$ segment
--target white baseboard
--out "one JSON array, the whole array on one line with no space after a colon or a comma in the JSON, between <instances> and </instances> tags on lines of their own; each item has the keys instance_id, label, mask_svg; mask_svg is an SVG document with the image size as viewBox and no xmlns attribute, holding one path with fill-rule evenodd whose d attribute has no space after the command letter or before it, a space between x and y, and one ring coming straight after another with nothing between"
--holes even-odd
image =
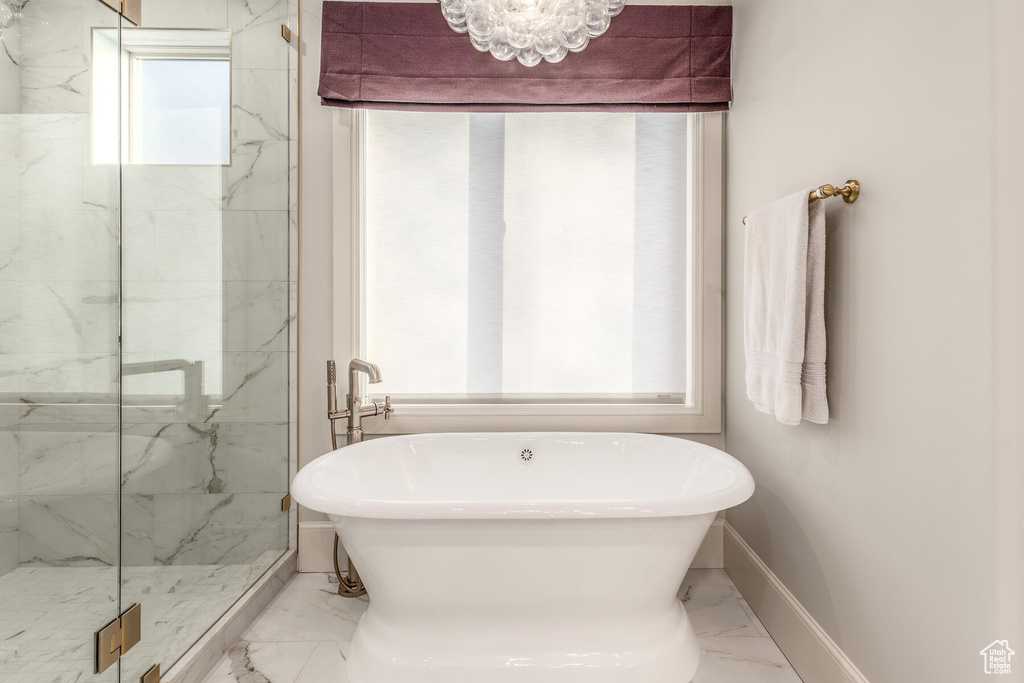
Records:
<instances>
[{"instance_id":1,"label":"white baseboard","mask_svg":"<svg viewBox=\"0 0 1024 683\"><path fill-rule=\"evenodd\" d=\"M703 542L689 567L697 569L723 568L724 564L723 549L723 539L724 519L716 518L713 522Z\"/></svg>"},{"instance_id":2,"label":"white baseboard","mask_svg":"<svg viewBox=\"0 0 1024 683\"><path fill-rule=\"evenodd\" d=\"M335 533L333 525L327 521L299 522L298 539L299 554L298 563L298 572L334 572L334 565L332 556ZM339 553L340 561L345 562L345 554L342 548Z\"/></svg>"},{"instance_id":3,"label":"white baseboard","mask_svg":"<svg viewBox=\"0 0 1024 683\"><path fill-rule=\"evenodd\" d=\"M334 572L333 555L334 529L330 522L323 521L299 522L299 549L298 572ZM691 564L691 568L723 568L723 519L715 519L709 531ZM340 562L346 562L343 547L339 554Z\"/></svg>"},{"instance_id":4,"label":"white baseboard","mask_svg":"<svg viewBox=\"0 0 1024 683\"><path fill-rule=\"evenodd\" d=\"M724 567L728 575L782 651L804 683L869 683L867 679L754 551L727 521L724 525L723 551Z\"/></svg>"}]
</instances>

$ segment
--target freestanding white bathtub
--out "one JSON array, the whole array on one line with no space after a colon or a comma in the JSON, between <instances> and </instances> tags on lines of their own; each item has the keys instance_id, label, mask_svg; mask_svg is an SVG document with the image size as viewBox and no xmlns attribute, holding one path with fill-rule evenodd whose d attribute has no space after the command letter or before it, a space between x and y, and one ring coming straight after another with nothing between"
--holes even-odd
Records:
<instances>
[{"instance_id":1,"label":"freestanding white bathtub","mask_svg":"<svg viewBox=\"0 0 1024 683\"><path fill-rule=\"evenodd\" d=\"M611 433L473 433L399 436L372 440L329 453L300 470L291 491L300 504L329 515L369 591L370 605L358 626L347 657L350 683L686 683L698 668L699 650L694 631L676 594L690 563L718 511L739 504L753 494L754 482L744 466L724 452L695 442L664 436Z\"/></svg>"}]
</instances>

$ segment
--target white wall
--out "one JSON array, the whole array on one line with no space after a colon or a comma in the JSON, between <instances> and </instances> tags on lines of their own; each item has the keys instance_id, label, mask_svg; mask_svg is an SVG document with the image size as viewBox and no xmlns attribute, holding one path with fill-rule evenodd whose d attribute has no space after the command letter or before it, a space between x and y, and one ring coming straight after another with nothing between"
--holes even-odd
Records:
<instances>
[{"instance_id":1,"label":"white wall","mask_svg":"<svg viewBox=\"0 0 1024 683\"><path fill-rule=\"evenodd\" d=\"M734 104L727 121L727 447L753 470L759 488L752 501L729 514L731 522L873 683L982 680L979 650L997 637L1021 650L1021 505L1021 404L1022 292L1017 269L1024 264L1016 202L1024 180L1022 133L1015 127L1024 102L1024 54L1014 34L1024 26L1022 8L1009 0L980 3L871 0L847 6L802 0L735 0ZM862 199L850 207L832 199L829 205L828 313L831 425L781 427L744 399L741 312L742 217L747 211L801 186L844 181L851 176L863 182ZM323 363L331 353L331 115L317 99L321 0L302 0L302 163L300 310L300 456L303 464L330 448L324 408Z\"/></svg>"},{"instance_id":2,"label":"white wall","mask_svg":"<svg viewBox=\"0 0 1024 683\"><path fill-rule=\"evenodd\" d=\"M301 184L299 244L299 458L300 467L332 449L326 411L326 361L332 357L332 212L334 208L333 189L332 110L321 106L317 91L319 78L322 0L301 0L300 5L299 30L300 50L300 180ZM302 508L299 521L325 518Z\"/></svg>"},{"instance_id":3,"label":"white wall","mask_svg":"<svg viewBox=\"0 0 1024 683\"><path fill-rule=\"evenodd\" d=\"M1022 325L1020 188L1024 185L1020 113L1024 106L1023 7L1013 0L985 2L867 0L856 3L823 3L810 0L735 0L734 103L727 120L726 305L726 447L752 470L759 488L750 502L729 513L728 519L873 683L964 682L984 679L979 651L997 637L1023 653L1021 583L1021 509ZM743 214L799 187L841 182L856 177L864 189L857 204L828 201L827 311L830 425L785 427L755 410L745 397L742 328ZM1024 656L1018 654L1017 675L1024 678Z\"/></svg>"}]
</instances>

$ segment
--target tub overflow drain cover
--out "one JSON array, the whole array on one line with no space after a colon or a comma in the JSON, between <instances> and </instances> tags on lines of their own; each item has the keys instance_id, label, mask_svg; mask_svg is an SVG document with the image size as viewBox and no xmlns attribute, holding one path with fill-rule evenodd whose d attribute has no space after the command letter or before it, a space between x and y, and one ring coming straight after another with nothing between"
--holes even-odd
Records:
<instances>
[{"instance_id":1,"label":"tub overflow drain cover","mask_svg":"<svg viewBox=\"0 0 1024 683\"><path fill-rule=\"evenodd\" d=\"M530 462L534 456L533 451L529 448L523 448L520 453L520 459L525 462Z\"/></svg>"}]
</instances>

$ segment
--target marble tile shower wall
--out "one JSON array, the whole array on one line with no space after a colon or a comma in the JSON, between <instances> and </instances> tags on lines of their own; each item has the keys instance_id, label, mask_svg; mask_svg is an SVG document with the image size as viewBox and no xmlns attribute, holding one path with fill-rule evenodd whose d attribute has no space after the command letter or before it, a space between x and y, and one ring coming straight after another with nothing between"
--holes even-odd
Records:
<instances>
[{"instance_id":1,"label":"marble tile shower wall","mask_svg":"<svg viewBox=\"0 0 1024 683\"><path fill-rule=\"evenodd\" d=\"M294 318L292 243L295 239L289 177L295 174L288 89L296 76L279 26L289 20L287 0L145 0L145 27L232 29L231 166L123 166L121 183L122 281L118 281L116 168L91 165L89 121L90 101L89 26L110 26L112 14L95 0L30 0L24 5L22 40L34 24L47 35L17 56L20 98L0 122L0 174L10 174L4 155L16 157L15 197L0 194L0 239L0 262L2 286L20 294L14 302L0 296L0 394L19 398L0 407L0 558L25 564L84 565L117 563L118 485L122 486L123 561L126 565L247 563L288 543L287 518L278 505L287 488L289 450L289 369L295 352L289 324ZM116 467L117 417L115 401L82 400L84 395L117 396L118 287L122 292L123 363L145 363L169 359L204 360L209 409L190 414L142 397L181 392L181 377L177 373L146 374L125 378L121 471ZM0 92L10 79L0 66ZM0 193L11 193L5 176Z\"/></svg>"},{"instance_id":2,"label":"marble tile shower wall","mask_svg":"<svg viewBox=\"0 0 1024 683\"><path fill-rule=\"evenodd\" d=\"M7 279L6 270L11 266L15 255L11 247L5 245L20 235L20 203L18 199L19 176L18 151L20 134L17 113L20 109L20 69L10 55L20 53L20 39L15 26L14 12L9 0L0 0L0 34L3 38L5 49L0 56L0 279L0 286L5 286ZM0 576L18 565L18 465L17 452L11 432L5 429L0 432ZM14 297L2 296L0 300L0 359L4 358L13 351L12 340L1 331L17 314L19 306ZM9 363L0 360L0 377L12 371Z\"/></svg>"},{"instance_id":3,"label":"marble tile shower wall","mask_svg":"<svg viewBox=\"0 0 1024 683\"><path fill-rule=\"evenodd\" d=\"M1 0L0 23L4 50L0 51L0 289L0 394L4 396L0 411L0 572L56 554L69 563L115 563L116 511L111 506L116 490L116 441L117 311L117 168L89 165L89 26L115 26L116 17L108 10L77 0L42 2ZM97 397L87 411L69 406L42 406L39 400L59 392L68 404L87 393ZM69 493L92 492L77 507L66 504ZM68 542L61 548L62 538L49 538L50 530L58 530Z\"/></svg>"},{"instance_id":4,"label":"marble tile shower wall","mask_svg":"<svg viewBox=\"0 0 1024 683\"><path fill-rule=\"evenodd\" d=\"M232 30L232 72L231 165L224 167L125 166L123 170L124 362L148 362L169 358L204 359L209 409L201 416L177 415L140 408L125 408L122 446L123 526L126 537L122 558L126 565L250 563L268 549L284 549L288 541L287 518L279 509L288 486L290 320L290 188L289 45L280 37L280 25L288 21L288 0L147 0L144 6L145 27L228 28ZM166 376L146 375L131 390L147 395Z\"/></svg>"}]
</instances>

